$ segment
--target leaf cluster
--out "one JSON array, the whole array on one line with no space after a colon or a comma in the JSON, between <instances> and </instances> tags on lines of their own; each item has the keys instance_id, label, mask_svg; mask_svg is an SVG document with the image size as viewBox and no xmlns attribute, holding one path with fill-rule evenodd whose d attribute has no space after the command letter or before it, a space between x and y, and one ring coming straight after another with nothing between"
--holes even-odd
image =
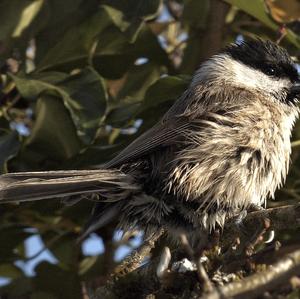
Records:
<instances>
[{"instance_id":1,"label":"leaf cluster","mask_svg":"<svg viewBox=\"0 0 300 299\"><path fill-rule=\"evenodd\" d=\"M202 61L239 36L277 39L283 25L286 25L282 44L297 58L300 49L299 4L296 0L285 1L241 0L66 0L1 0L0 5L0 165L2 173L15 171L73 169L96 167L109 159L157 121L187 87L192 74ZM0 277L8 279L8 284L0 289L0 298L30 298L35 299L84 298L86 289L94 289L103 283L112 269L116 266L115 253L122 246L133 247L132 240L115 241L113 228L109 227L98 233L104 245L104 252L97 256L87 255L76 242L93 204L85 202L67 208L57 201L13 205L0 205ZM300 162L296 142L294 157L295 162L287 186L277 197L291 201L300 200L299 173ZM29 277L21 264L30 262L44 252L48 252L54 257L55 263L40 261L34 268L35 276ZM42 239L43 249L33 256L29 254L27 241L37 234ZM300 137L299 124L295 132L295 139ZM281 238L290 239L294 236L288 233ZM289 2L293 10L283 2Z\"/></svg>"}]
</instances>

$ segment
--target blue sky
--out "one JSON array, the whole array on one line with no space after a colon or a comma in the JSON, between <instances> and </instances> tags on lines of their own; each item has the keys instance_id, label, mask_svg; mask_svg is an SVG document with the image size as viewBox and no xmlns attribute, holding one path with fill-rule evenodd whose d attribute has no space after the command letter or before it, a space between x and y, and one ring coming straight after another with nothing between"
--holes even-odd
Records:
<instances>
[{"instance_id":1,"label":"blue sky","mask_svg":"<svg viewBox=\"0 0 300 299\"><path fill-rule=\"evenodd\" d=\"M35 256L38 252L43 251L35 257L25 262L21 260L19 260L14 264L22 269L27 276L34 276L35 274L34 268L42 261L47 261L54 264L58 262L56 258L52 254L49 250L41 250L45 247L39 235L37 234L26 239L25 243L26 253L27 257ZM101 238L95 234L91 234L90 237L83 242L82 247L83 254L89 256L93 256L101 254L104 252L104 245ZM115 253L115 260L120 261L131 252L133 248L137 248L141 243L142 238L142 234L138 234L137 236L133 238L130 242L130 246L122 245L118 247ZM0 277L0 286L10 283L10 279L4 277ZM117 231L114 237L114 241L116 242L120 241L122 236L122 232Z\"/></svg>"}]
</instances>

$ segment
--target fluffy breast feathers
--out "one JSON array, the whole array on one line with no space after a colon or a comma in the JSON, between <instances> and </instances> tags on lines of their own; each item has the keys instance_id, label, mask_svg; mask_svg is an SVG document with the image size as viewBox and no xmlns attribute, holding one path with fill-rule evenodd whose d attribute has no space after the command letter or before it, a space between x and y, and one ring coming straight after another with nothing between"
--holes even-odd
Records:
<instances>
[{"instance_id":1,"label":"fluffy breast feathers","mask_svg":"<svg viewBox=\"0 0 300 299\"><path fill-rule=\"evenodd\" d=\"M290 138L292 128L298 113L298 108L288 109L284 105L248 92L233 90L229 96L235 98L225 106L215 98L218 92L214 91L215 106L209 105L211 109L207 111L200 117L193 120L195 125L193 130L188 130L184 132L187 142L187 146L178 152L170 168L167 179L165 191L173 194L188 201L196 201L200 203L199 209L209 210L213 206L225 211L229 209L239 211L246 208L250 205L263 205L268 197L273 197L275 191L284 182L289 168L291 147ZM217 220L222 227L225 216ZM186 114L191 109L195 102L186 110ZM206 92L198 90L194 93ZM219 97L223 97L221 90ZM211 225L215 225L212 220Z\"/></svg>"}]
</instances>

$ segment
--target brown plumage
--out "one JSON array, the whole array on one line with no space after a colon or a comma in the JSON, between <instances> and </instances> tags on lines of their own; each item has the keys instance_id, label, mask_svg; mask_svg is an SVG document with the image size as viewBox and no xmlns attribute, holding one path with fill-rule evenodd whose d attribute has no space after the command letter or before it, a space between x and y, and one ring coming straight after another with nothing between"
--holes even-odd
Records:
<instances>
[{"instance_id":1,"label":"brown plumage","mask_svg":"<svg viewBox=\"0 0 300 299\"><path fill-rule=\"evenodd\" d=\"M113 219L118 219L121 229L144 229L148 234L163 226L173 237L184 231L193 240L201 237L202 231L211 231L217 226L223 226L227 218L237 215L251 205L262 206L268 197L273 197L276 189L283 183L289 169L290 143L290 136L293 125L298 115L297 100L300 91L297 71L286 51L272 43L258 40L230 46L222 52L203 63L195 75L188 89L154 127L139 137L118 155L99 170L87 171L71 171L6 174L0 178L0 198L1 202L35 200L47 198L91 196L99 201L93 213L93 220L87 233L99 228Z\"/></svg>"}]
</instances>

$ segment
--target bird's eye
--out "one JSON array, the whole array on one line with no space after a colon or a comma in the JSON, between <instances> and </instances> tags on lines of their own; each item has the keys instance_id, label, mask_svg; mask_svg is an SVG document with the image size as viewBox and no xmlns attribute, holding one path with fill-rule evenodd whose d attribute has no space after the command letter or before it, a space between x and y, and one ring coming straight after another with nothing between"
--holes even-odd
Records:
<instances>
[{"instance_id":1,"label":"bird's eye","mask_svg":"<svg viewBox=\"0 0 300 299\"><path fill-rule=\"evenodd\" d=\"M271 67L268 67L266 70L266 72L268 75L273 76L277 73L276 72L275 68Z\"/></svg>"}]
</instances>

